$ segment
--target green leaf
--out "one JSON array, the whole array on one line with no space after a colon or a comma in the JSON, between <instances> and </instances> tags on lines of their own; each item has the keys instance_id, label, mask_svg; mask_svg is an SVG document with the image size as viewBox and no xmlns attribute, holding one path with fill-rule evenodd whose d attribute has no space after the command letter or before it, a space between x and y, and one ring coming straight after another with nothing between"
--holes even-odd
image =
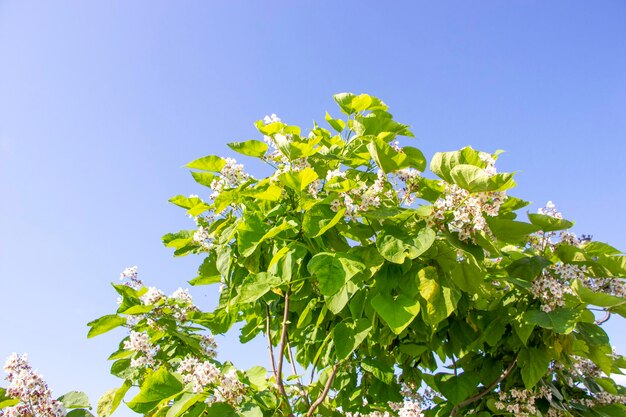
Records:
<instances>
[{"instance_id":1,"label":"green leaf","mask_svg":"<svg viewBox=\"0 0 626 417\"><path fill-rule=\"evenodd\" d=\"M343 112L348 115L354 113L354 109L352 107L352 101L355 95L351 93L340 93L333 95L335 101L340 107Z\"/></svg>"},{"instance_id":2,"label":"green leaf","mask_svg":"<svg viewBox=\"0 0 626 417\"><path fill-rule=\"evenodd\" d=\"M458 263L456 268L453 269L451 273L451 279L461 290L471 294L475 294L481 292L481 286L484 282L485 272L480 267L476 261L472 260L472 258L468 258L463 261Z\"/></svg>"},{"instance_id":3,"label":"green leaf","mask_svg":"<svg viewBox=\"0 0 626 417\"><path fill-rule=\"evenodd\" d=\"M388 143L380 139L373 139L367 146L368 149L372 157L383 172L388 173L396 171L404 167L408 166L407 161L407 155L397 151L391 147Z\"/></svg>"},{"instance_id":4,"label":"green leaf","mask_svg":"<svg viewBox=\"0 0 626 417\"><path fill-rule=\"evenodd\" d=\"M217 178L219 178L215 174L207 172L196 172L192 171L191 174L195 181L200 184L207 187L211 188L213 181Z\"/></svg>"},{"instance_id":5,"label":"green leaf","mask_svg":"<svg viewBox=\"0 0 626 417\"><path fill-rule=\"evenodd\" d=\"M203 394L189 393L184 393L181 397L174 401L174 402L167 412L166 417L178 417L187 411L193 405L200 401L204 401L207 397Z\"/></svg>"},{"instance_id":6,"label":"green leaf","mask_svg":"<svg viewBox=\"0 0 626 417\"><path fill-rule=\"evenodd\" d=\"M249 140L242 142L233 142L226 144L234 151L244 155L255 157L259 158L264 156L268 149L268 144L257 140Z\"/></svg>"},{"instance_id":7,"label":"green leaf","mask_svg":"<svg viewBox=\"0 0 626 417\"><path fill-rule=\"evenodd\" d=\"M278 179L281 183L290 188L298 192L301 192L305 190L307 186L317 179L319 178L316 172L310 167L307 167L299 171L289 171L279 175Z\"/></svg>"},{"instance_id":8,"label":"green leaf","mask_svg":"<svg viewBox=\"0 0 626 417\"><path fill-rule=\"evenodd\" d=\"M58 398L65 408L69 409L78 408L91 408L89 400L87 396L84 392L71 391Z\"/></svg>"},{"instance_id":9,"label":"green leaf","mask_svg":"<svg viewBox=\"0 0 626 417\"><path fill-rule=\"evenodd\" d=\"M395 334L400 334L414 319L420 311L420 305L419 301L414 300L402 294L395 297L379 294L371 300L371 304L375 311L387 324Z\"/></svg>"},{"instance_id":10,"label":"green leaf","mask_svg":"<svg viewBox=\"0 0 626 417\"><path fill-rule=\"evenodd\" d=\"M106 315L88 323L87 325L90 327L87 338L90 338L107 332L122 325L126 324L126 318L115 314L111 315Z\"/></svg>"},{"instance_id":11,"label":"green leaf","mask_svg":"<svg viewBox=\"0 0 626 417\"><path fill-rule=\"evenodd\" d=\"M94 417L92 413L85 409L74 409L66 414L66 417Z\"/></svg>"},{"instance_id":12,"label":"green leaf","mask_svg":"<svg viewBox=\"0 0 626 417\"><path fill-rule=\"evenodd\" d=\"M450 171L450 175L455 184L471 192L478 192L501 191L514 187L515 183L513 179L513 174L507 173L503 173L492 175L488 175L484 169L468 164L460 164L453 167Z\"/></svg>"},{"instance_id":13,"label":"green leaf","mask_svg":"<svg viewBox=\"0 0 626 417\"><path fill-rule=\"evenodd\" d=\"M182 383L173 375L162 366L154 372L148 375L141 386L140 391L128 404L129 408L138 413L147 413L159 404L159 402L169 399L182 391L183 387Z\"/></svg>"},{"instance_id":14,"label":"green leaf","mask_svg":"<svg viewBox=\"0 0 626 417\"><path fill-rule=\"evenodd\" d=\"M394 378L394 371L393 366L384 363L374 359L366 358L359 363L363 369L373 375L379 380L388 385L392 385Z\"/></svg>"},{"instance_id":15,"label":"green leaf","mask_svg":"<svg viewBox=\"0 0 626 417\"><path fill-rule=\"evenodd\" d=\"M454 167L461 164L466 164L473 165L477 167L482 167L483 163L480 158L479 153L470 147L467 147L459 151L445 152L437 152L431 160L430 169L433 172L448 183L453 183L454 181L451 175L451 172Z\"/></svg>"},{"instance_id":16,"label":"green leaf","mask_svg":"<svg viewBox=\"0 0 626 417\"><path fill-rule=\"evenodd\" d=\"M595 292L584 286L581 281L577 279L573 282L572 287L579 296L582 301L586 303L601 307L616 307L626 305L626 298L624 298L600 292Z\"/></svg>"},{"instance_id":17,"label":"green leaf","mask_svg":"<svg viewBox=\"0 0 626 417\"><path fill-rule=\"evenodd\" d=\"M252 386L260 391L265 390L268 386L267 371L264 367L260 366L254 366L245 372L246 375Z\"/></svg>"},{"instance_id":18,"label":"green leaf","mask_svg":"<svg viewBox=\"0 0 626 417\"><path fill-rule=\"evenodd\" d=\"M236 300L237 304L242 304L255 302L273 288L278 287L281 283L281 279L274 275L264 272L253 274L251 274L244 280L239 289L239 294Z\"/></svg>"},{"instance_id":19,"label":"green leaf","mask_svg":"<svg viewBox=\"0 0 626 417\"><path fill-rule=\"evenodd\" d=\"M532 224L507 219L503 219L492 217L487 217L486 219L490 229L494 236L498 239L505 242L524 245L528 239L529 235L540 230L539 227Z\"/></svg>"},{"instance_id":20,"label":"green leaf","mask_svg":"<svg viewBox=\"0 0 626 417\"><path fill-rule=\"evenodd\" d=\"M534 280L543 270L545 268L551 265L550 261L540 256L535 256L531 257L523 257L513 262L507 267L507 271L511 277L523 278L530 281Z\"/></svg>"},{"instance_id":21,"label":"green leaf","mask_svg":"<svg viewBox=\"0 0 626 417\"><path fill-rule=\"evenodd\" d=\"M211 252L204 260L198 269L198 276L195 278L189 281L189 285L206 285L221 282L221 275L217 268L216 260L216 256L214 252Z\"/></svg>"},{"instance_id":22,"label":"green leaf","mask_svg":"<svg viewBox=\"0 0 626 417\"><path fill-rule=\"evenodd\" d=\"M444 374L440 373L434 376L437 387L450 403L456 405L460 403L471 395L476 389L480 381L479 375L473 372L463 372L457 376L450 374Z\"/></svg>"},{"instance_id":23,"label":"green leaf","mask_svg":"<svg viewBox=\"0 0 626 417\"><path fill-rule=\"evenodd\" d=\"M218 156L210 155L195 160L191 162L186 165L187 168L195 169L212 172L219 173L226 164L225 160Z\"/></svg>"},{"instance_id":24,"label":"green leaf","mask_svg":"<svg viewBox=\"0 0 626 417\"><path fill-rule=\"evenodd\" d=\"M551 216L541 214L537 214L527 213L528 217L531 223L537 226L542 230L546 232L562 230L568 229L572 227L574 223L567 220L562 219L558 219Z\"/></svg>"},{"instance_id":25,"label":"green leaf","mask_svg":"<svg viewBox=\"0 0 626 417\"><path fill-rule=\"evenodd\" d=\"M522 379L526 388L530 389L535 386L540 379L546 375L549 366L552 359L551 355L542 347L531 347L520 350L518 360L518 365L521 370Z\"/></svg>"},{"instance_id":26,"label":"green leaf","mask_svg":"<svg viewBox=\"0 0 626 417\"><path fill-rule=\"evenodd\" d=\"M430 324L435 325L445 319L454 312L456 305L460 296L458 292L447 286L443 285L435 267L425 267L418 272L419 284L419 290L420 294L425 301L425 308L421 311L425 322Z\"/></svg>"},{"instance_id":27,"label":"green leaf","mask_svg":"<svg viewBox=\"0 0 626 417\"><path fill-rule=\"evenodd\" d=\"M281 197L283 189L279 186L273 183L264 180L258 183L255 187L246 189L241 192L241 195L259 200L272 201L279 201Z\"/></svg>"},{"instance_id":28,"label":"green leaf","mask_svg":"<svg viewBox=\"0 0 626 417\"><path fill-rule=\"evenodd\" d=\"M344 130L345 126L345 122L343 120L339 119L333 119L328 112L326 112L325 119L330 125L333 129L339 133L340 133Z\"/></svg>"},{"instance_id":29,"label":"green leaf","mask_svg":"<svg viewBox=\"0 0 626 417\"><path fill-rule=\"evenodd\" d=\"M125 380L123 385L121 387L113 389L106 391L98 401L97 409L97 413L99 417L109 417L117 408L123 399L132 384L129 380Z\"/></svg>"},{"instance_id":30,"label":"green leaf","mask_svg":"<svg viewBox=\"0 0 626 417\"><path fill-rule=\"evenodd\" d=\"M405 163L405 164L422 172L426 169L427 161L423 154L419 149L410 146L406 146L401 149L407 157Z\"/></svg>"},{"instance_id":31,"label":"green leaf","mask_svg":"<svg viewBox=\"0 0 626 417\"><path fill-rule=\"evenodd\" d=\"M571 333L575 328L581 314L581 310L578 310L566 308L561 308L550 312L546 312L538 310L530 310L524 313L524 318L527 322L547 329L551 329L558 333L565 334Z\"/></svg>"},{"instance_id":32,"label":"green leaf","mask_svg":"<svg viewBox=\"0 0 626 417\"><path fill-rule=\"evenodd\" d=\"M342 208L336 212L331 209L330 205L321 203L315 205L305 212L302 226L307 237L317 237L322 235L342 220L345 212L345 208Z\"/></svg>"},{"instance_id":33,"label":"green leaf","mask_svg":"<svg viewBox=\"0 0 626 417\"><path fill-rule=\"evenodd\" d=\"M421 229L416 236L411 236L402 228L395 226L387 226L378 236L376 243L380 253L384 258L391 262L399 264L404 263L405 258L414 259L422 254L431 247L435 240L436 235L434 231L428 228Z\"/></svg>"},{"instance_id":34,"label":"green leaf","mask_svg":"<svg viewBox=\"0 0 626 417\"><path fill-rule=\"evenodd\" d=\"M168 201L180 207L187 209L187 214L192 216L196 216L210 209L210 206L204 202L198 197L188 197L181 195L171 197Z\"/></svg>"},{"instance_id":35,"label":"green leaf","mask_svg":"<svg viewBox=\"0 0 626 417\"><path fill-rule=\"evenodd\" d=\"M337 360L342 361L346 359L354 352L370 333L371 329L371 323L366 319L360 319L355 321L351 320L346 320L336 325L333 331L333 339L337 356Z\"/></svg>"},{"instance_id":36,"label":"green leaf","mask_svg":"<svg viewBox=\"0 0 626 417\"><path fill-rule=\"evenodd\" d=\"M205 417L237 417L237 413L233 407L226 403L220 402L212 403L205 411Z\"/></svg>"},{"instance_id":37,"label":"green leaf","mask_svg":"<svg viewBox=\"0 0 626 417\"><path fill-rule=\"evenodd\" d=\"M320 292L326 296L331 296L338 292L345 284L357 274L365 269L365 264L346 254L323 252L314 256L309 262L307 266L308 271L317 278L319 284Z\"/></svg>"},{"instance_id":38,"label":"green leaf","mask_svg":"<svg viewBox=\"0 0 626 417\"><path fill-rule=\"evenodd\" d=\"M251 403L247 403L242 406L240 406L240 411L238 415L242 417L263 417L263 413L260 407L257 405Z\"/></svg>"},{"instance_id":39,"label":"green leaf","mask_svg":"<svg viewBox=\"0 0 626 417\"><path fill-rule=\"evenodd\" d=\"M605 243L597 241L593 241L586 244L582 247L586 254L591 256L604 255L616 255L621 254L621 251Z\"/></svg>"}]
</instances>

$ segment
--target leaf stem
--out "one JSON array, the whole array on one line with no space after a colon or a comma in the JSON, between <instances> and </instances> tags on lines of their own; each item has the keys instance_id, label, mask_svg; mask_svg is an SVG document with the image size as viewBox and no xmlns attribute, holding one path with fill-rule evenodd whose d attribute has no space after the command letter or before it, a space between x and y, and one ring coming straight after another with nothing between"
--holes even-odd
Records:
<instances>
[{"instance_id":1,"label":"leaf stem","mask_svg":"<svg viewBox=\"0 0 626 417\"><path fill-rule=\"evenodd\" d=\"M270 325L270 311L269 306L266 302L265 308L266 306L266 333L271 366L275 379L278 379L273 348L271 340Z\"/></svg>"},{"instance_id":2,"label":"leaf stem","mask_svg":"<svg viewBox=\"0 0 626 417\"><path fill-rule=\"evenodd\" d=\"M277 381L278 388L282 395L288 400L288 397L283 384L282 377L283 364L287 337L287 324L288 320L289 300L290 291L286 290L285 296L283 318L281 329L281 337L279 347L277 371Z\"/></svg>"}]
</instances>

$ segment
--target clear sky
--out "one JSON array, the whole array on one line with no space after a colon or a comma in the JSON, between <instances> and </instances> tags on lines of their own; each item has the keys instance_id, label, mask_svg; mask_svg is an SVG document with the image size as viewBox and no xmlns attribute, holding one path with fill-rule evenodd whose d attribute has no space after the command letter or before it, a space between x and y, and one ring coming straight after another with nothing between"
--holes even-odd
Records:
<instances>
[{"instance_id":1,"label":"clear sky","mask_svg":"<svg viewBox=\"0 0 626 417\"><path fill-rule=\"evenodd\" d=\"M114 311L116 295L110 286L125 266L137 265L145 282L171 292L193 277L199 258L175 259L159 240L164 233L193 226L182 210L166 202L174 194L206 193L181 166L193 159L209 154L229 154L226 142L256 137L252 122L272 112L291 123L309 127L313 119L323 121L324 110L337 111L330 95L341 91L366 92L384 99L398 120L410 124L417 137L414 144L428 155L469 145L487 151L506 149L498 168L519 171L514 195L533 201L532 211L552 199L565 216L577 222L574 230L626 249L624 232L626 127L626 3L622 1L477 1L471 2L253 1L93 1L35 2L4 0L0 4L0 362L13 351L29 353L34 366L44 374L57 395L71 389L86 389L94 403L101 393L120 384L109 373L106 358L123 335L121 331L87 341L85 322ZM236 333L220 340L222 357L244 367L266 362L262 345L239 346ZM615 345L626 353L625 320L613 320L606 326ZM191 289L200 307L213 306L217 287Z\"/></svg>"}]
</instances>

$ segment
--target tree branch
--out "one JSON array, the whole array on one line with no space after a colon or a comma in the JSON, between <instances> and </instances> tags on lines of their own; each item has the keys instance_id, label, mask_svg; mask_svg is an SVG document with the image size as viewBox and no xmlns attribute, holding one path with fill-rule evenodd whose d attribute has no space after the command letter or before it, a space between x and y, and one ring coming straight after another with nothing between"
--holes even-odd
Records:
<instances>
[{"instance_id":1,"label":"tree branch","mask_svg":"<svg viewBox=\"0 0 626 417\"><path fill-rule=\"evenodd\" d=\"M482 391L476 395L465 400L455 406L450 413L450 417L455 417L459 410L460 409L480 399L486 395L490 392L503 380L508 376L514 367L517 361L518 354L516 353L512 362L502 374L493 382Z\"/></svg>"},{"instance_id":2,"label":"tree branch","mask_svg":"<svg viewBox=\"0 0 626 417\"><path fill-rule=\"evenodd\" d=\"M289 290L286 291L285 296L283 319L281 329L281 337L279 347L277 371L277 381L278 388L281 393L286 399L288 398L283 384L282 377L283 364L287 334L288 308L289 310Z\"/></svg>"},{"instance_id":3,"label":"tree branch","mask_svg":"<svg viewBox=\"0 0 626 417\"><path fill-rule=\"evenodd\" d=\"M277 379L277 373L274 354L271 340L270 325L270 313L269 306L266 302L265 308L266 306L266 333L271 366L275 379Z\"/></svg>"},{"instance_id":4,"label":"tree branch","mask_svg":"<svg viewBox=\"0 0 626 417\"><path fill-rule=\"evenodd\" d=\"M333 368L324 388L321 394L311 406L307 412L306 417L311 417L315 411L318 406L325 400L330 390L330 388L338 370L340 364L336 364Z\"/></svg>"}]
</instances>

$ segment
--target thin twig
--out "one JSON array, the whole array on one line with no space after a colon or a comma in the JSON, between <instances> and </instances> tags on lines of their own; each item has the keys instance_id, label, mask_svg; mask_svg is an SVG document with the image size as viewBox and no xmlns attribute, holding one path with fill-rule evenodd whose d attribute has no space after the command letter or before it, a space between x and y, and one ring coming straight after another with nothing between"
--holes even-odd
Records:
<instances>
[{"instance_id":1,"label":"thin twig","mask_svg":"<svg viewBox=\"0 0 626 417\"><path fill-rule=\"evenodd\" d=\"M611 312L607 310L605 316L601 319L595 321L596 326L597 325L601 325L609 320L611 316Z\"/></svg>"},{"instance_id":2,"label":"thin twig","mask_svg":"<svg viewBox=\"0 0 626 417\"><path fill-rule=\"evenodd\" d=\"M308 393L304 388L301 377L298 375L292 351L290 342L289 335L287 335L287 348L292 369L293 373L293 374L297 376L297 382L298 386L303 393L306 404L310 407L310 401L308 395Z\"/></svg>"},{"instance_id":3,"label":"thin twig","mask_svg":"<svg viewBox=\"0 0 626 417\"><path fill-rule=\"evenodd\" d=\"M287 326L289 303L289 289L285 294L285 301L283 318L281 332L281 338L279 346L278 360L277 371L277 384L279 389L281 393L286 399L288 398L284 386L282 379L282 374L283 364L285 349L287 334Z\"/></svg>"},{"instance_id":4,"label":"thin twig","mask_svg":"<svg viewBox=\"0 0 626 417\"><path fill-rule=\"evenodd\" d=\"M321 394L311 406L307 412L306 417L311 417L319 405L324 401L328 394L330 390L330 388L338 370L339 366L337 363L333 368L331 373Z\"/></svg>"},{"instance_id":5,"label":"thin twig","mask_svg":"<svg viewBox=\"0 0 626 417\"><path fill-rule=\"evenodd\" d=\"M270 313L269 306L266 302L266 333L271 366L275 379L277 379L277 372L275 363L275 359L271 340L270 325Z\"/></svg>"},{"instance_id":6,"label":"thin twig","mask_svg":"<svg viewBox=\"0 0 626 417\"><path fill-rule=\"evenodd\" d=\"M460 409L480 399L486 395L490 392L503 380L508 376L514 367L517 361L518 354L516 353L515 357L504 373L501 374L497 379L478 394L463 401L455 406L450 413L450 417L455 417L459 410Z\"/></svg>"}]
</instances>

